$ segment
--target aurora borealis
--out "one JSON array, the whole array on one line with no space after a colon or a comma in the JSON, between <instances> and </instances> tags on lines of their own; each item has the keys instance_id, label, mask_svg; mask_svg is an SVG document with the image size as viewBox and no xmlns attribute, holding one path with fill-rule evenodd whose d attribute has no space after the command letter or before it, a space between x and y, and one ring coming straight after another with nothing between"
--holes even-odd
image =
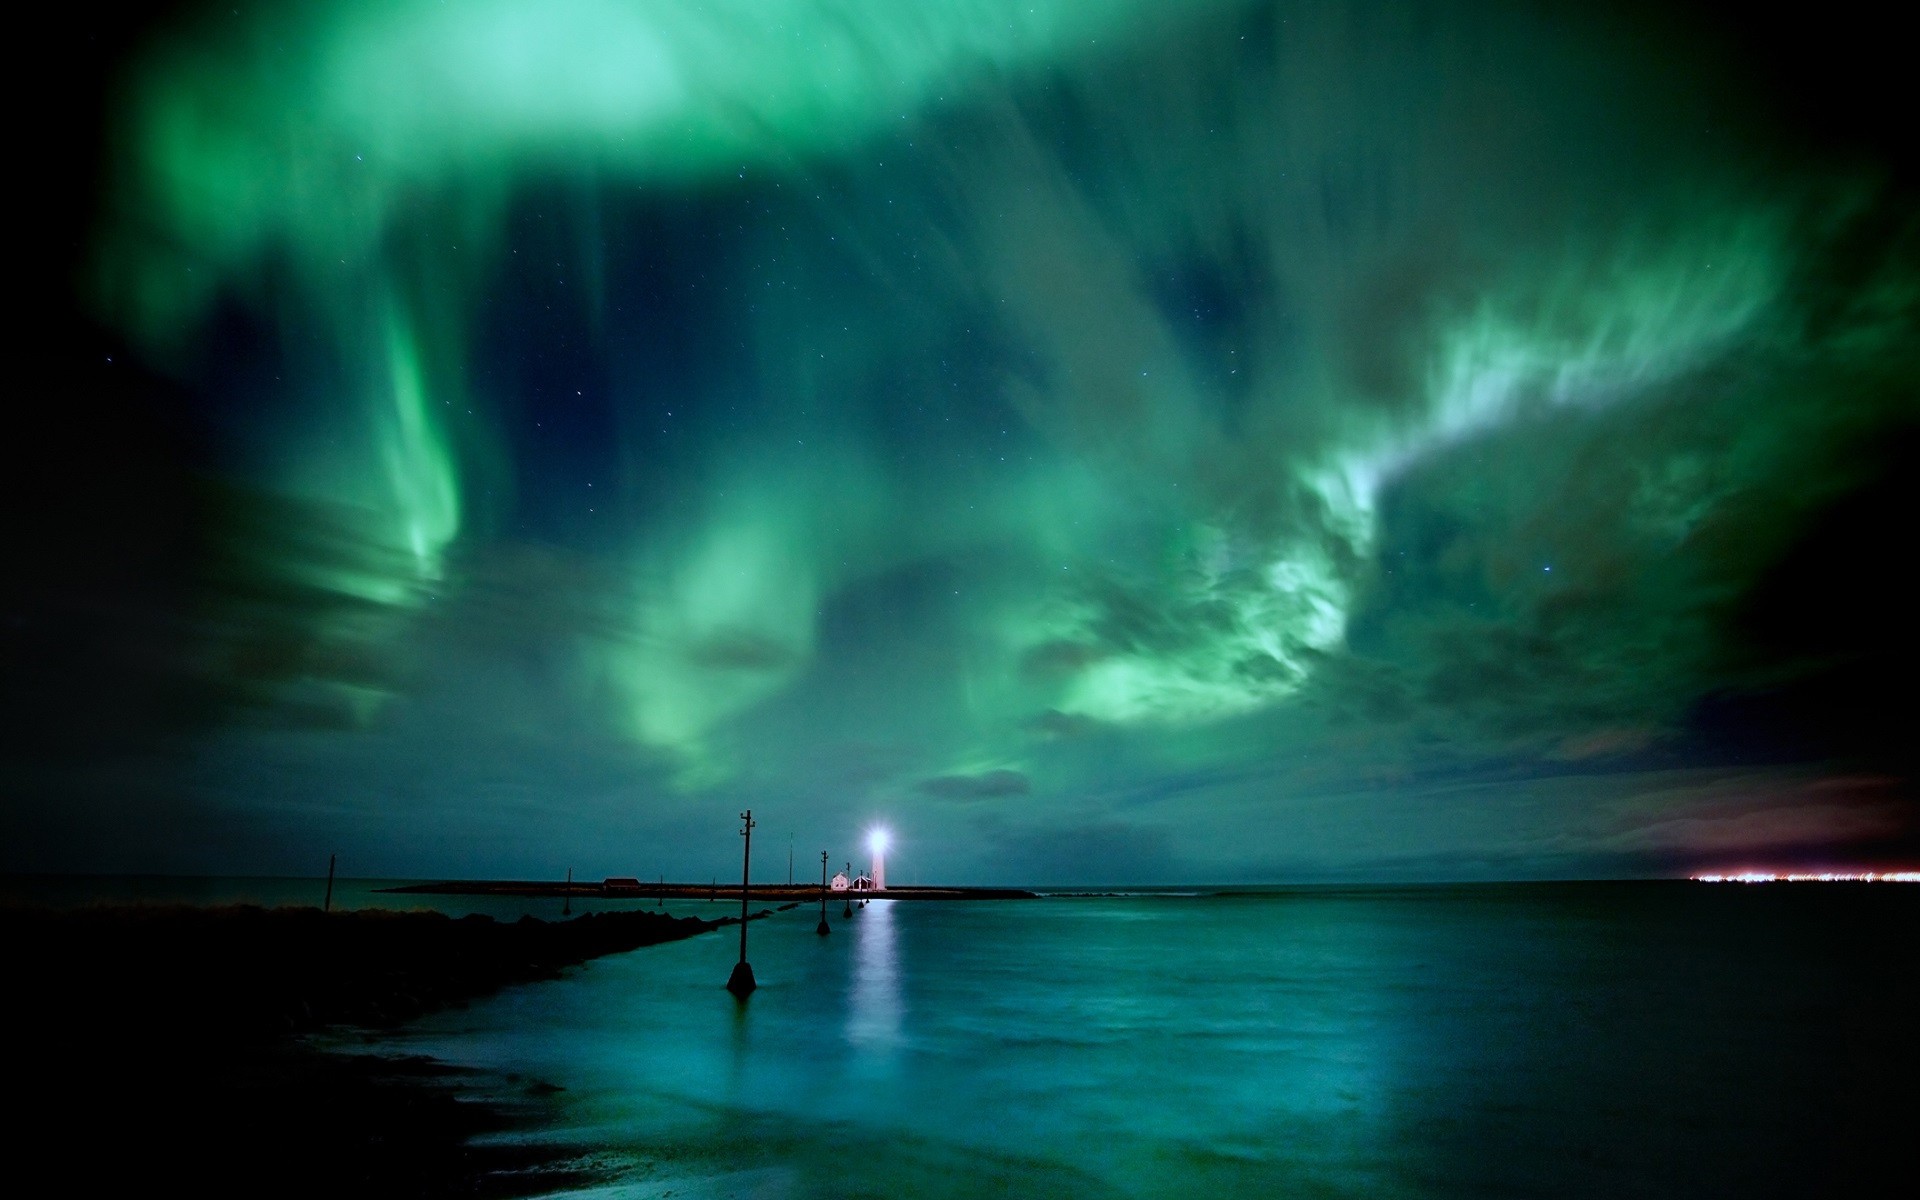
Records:
<instances>
[{"instance_id":1,"label":"aurora borealis","mask_svg":"<svg viewBox=\"0 0 1920 1200\"><path fill-rule=\"evenodd\" d=\"M1782 86L1776 45L1713 13L1580 6L826 0L339 2L148 14L58 134L79 166L44 365L51 432L12 447L17 587L8 603L7 866L17 869L309 872L336 848L360 875L725 874L739 808L808 856L885 817L897 882L1131 883L1628 875L1755 867L1895 868L1920 855L1912 784L1911 467L1920 404L1920 245L1910 168L1843 107L1808 108L1826 75Z\"/></svg>"}]
</instances>

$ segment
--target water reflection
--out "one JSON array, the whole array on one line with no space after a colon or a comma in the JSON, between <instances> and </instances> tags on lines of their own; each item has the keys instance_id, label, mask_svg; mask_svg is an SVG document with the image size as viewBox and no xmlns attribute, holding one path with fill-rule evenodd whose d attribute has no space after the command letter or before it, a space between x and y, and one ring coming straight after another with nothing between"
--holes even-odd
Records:
<instances>
[{"instance_id":1,"label":"water reflection","mask_svg":"<svg viewBox=\"0 0 1920 1200\"><path fill-rule=\"evenodd\" d=\"M1861 957L1831 935L1853 921L1875 932L1859 946L1911 945L1911 911L1783 909L1779 889L1639 888L1621 893L1547 885L1521 889L1414 889L1354 894L1330 890L1206 900L1123 899L954 904L876 901L820 939L811 911L755 924L753 958L763 986L743 1008L721 989L734 949L722 934L601 959L563 980L515 990L410 1027L404 1049L559 1083L569 1138L626 1150L648 1165L644 1194L779 1194L802 1200L844 1197L850 1165L894 1195L956 1200L987 1195L1177 1200L1196 1195L1310 1195L1393 1200L1476 1200L1483 1195L1686 1196L1782 1192L1773 1181L1820 1159L1828 1140L1884 1110L1829 1082L1861 1069L1817 1013L1896 1012L1895 956ZM1792 1111L1812 1133L1779 1124Z\"/></svg>"},{"instance_id":2,"label":"water reflection","mask_svg":"<svg viewBox=\"0 0 1920 1200\"><path fill-rule=\"evenodd\" d=\"M729 1102L738 1103L750 1093L749 1074L752 1047L750 1033L750 1005L746 998L736 998L730 1009L728 1089L727 1096Z\"/></svg>"},{"instance_id":3,"label":"water reflection","mask_svg":"<svg viewBox=\"0 0 1920 1200\"><path fill-rule=\"evenodd\" d=\"M891 1061L900 1046L904 1009L896 932L895 901L877 900L869 902L849 927L855 935L855 955L846 1016L846 1039L869 1059L869 1065Z\"/></svg>"}]
</instances>

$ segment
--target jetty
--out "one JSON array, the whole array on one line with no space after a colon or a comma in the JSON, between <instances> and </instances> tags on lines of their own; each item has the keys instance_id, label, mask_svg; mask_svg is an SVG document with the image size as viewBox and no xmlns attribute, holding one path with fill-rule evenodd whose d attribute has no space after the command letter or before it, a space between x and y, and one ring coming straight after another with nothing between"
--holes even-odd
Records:
<instances>
[{"instance_id":1,"label":"jetty","mask_svg":"<svg viewBox=\"0 0 1920 1200\"><path fill-rule=\"evenodd\" d=\"M600 882L540 880L453 880L421 883L381 889L381 893L438 895L569 898L577 900L594 899L727 900L740 901L744 894L740 884L652 882L617 876ZM917 886L891 886L884 889L833 891L833 899L938 900L942 901L1039 899L1039 892L1012 888ZM749 898L762 901L816 901L824 890L817 884L802 884L754 884L744 890Z\"/></svg>"}]
</instances>

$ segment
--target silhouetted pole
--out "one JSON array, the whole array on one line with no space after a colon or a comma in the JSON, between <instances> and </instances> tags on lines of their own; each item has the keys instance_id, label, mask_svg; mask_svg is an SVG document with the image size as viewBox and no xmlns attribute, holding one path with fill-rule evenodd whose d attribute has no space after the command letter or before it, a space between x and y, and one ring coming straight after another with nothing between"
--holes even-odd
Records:
<instances>
[{"instance_id":1,"label":"silhouetted pole","mask_svg":"<svg viewBox=\"0 0 1920 1200\"><path fill-rule=\"evenodd\" d=\"M570 905L571 901L572 883L573 872L569 866L567 873L565 896L563 903L563 915L570 915L571 910Z\"/></svg>"},{"instance_id":2,"label":"silhouetted pole","mask_svg":"<svg viewBox=\"0 0 1920 1200\"><path fill-rule=\"evenodd\" d=\"M819 935L828 935L830 931L827 919L828 880L827 876L828 864L828 851L822 850L822 879L820 901L820 918L816 931Z\"/></svg>"},{"instance_id":3,"label":"silhouetted pole","mask_svg":"<svg viewBox=\"0 0 1920 1200\"><path fill-rule=\"evenodd\" d=\"M851 890L847 894L843 914L843 918L851 918L853 915L853 908L851 902L852 895ZM850 889L852 877L851 872L851 865L849 861L846 865L846 876L849 882L849 889Z\"/></svg>"},{"instance_id":4,"label":"silhouetted pole","mask_svg":"<svg viewBox=\"0 0 1920 1200\"><path fill-rule=\"evenodd\" d=\"M329 865L329 870L323 907L323 912L330 913L331 897L334 882L337 854L330 854Z\"/></svg>"},{"instance_id":5,"label":"silhouetted pole","mask_svg":"<svg viewBox=\"0 0 1920 1200\"><path fill-rule=\"evenodd\" d=\"M741 834L745 840L743 848L743 873L740 926L740 956L727 984L727 989L742 999L758 986L747 958L747 939L750 868L751 831L756 825L751 816L751 809L740 814L744 825Z\"/></svg>"}]
</instances>

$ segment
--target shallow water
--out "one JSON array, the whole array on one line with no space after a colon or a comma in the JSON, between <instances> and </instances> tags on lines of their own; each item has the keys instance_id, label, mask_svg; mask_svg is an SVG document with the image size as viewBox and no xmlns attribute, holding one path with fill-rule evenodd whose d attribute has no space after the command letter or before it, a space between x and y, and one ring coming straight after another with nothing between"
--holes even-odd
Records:
<instances>
[{"instance_id":1,"label":"shallow water","mask_svg":"<svg viewBox=\"0 0 1920 1200\"><path fill-rule=\"evenodd\" d=\"M620 1176L609 1196L1442 1196L1811 1194L1870 1177L1910 1128L1911 1019L1900 975L1915 966L1916 890L1888 886L1627 884L1292 890L1230 897L1117 897L969 903L875 902L818 938L812 908L753 923L750 956L762 987L742 1006L721 989L737 947L733 930L595 962L560 982L523 987L411 1029L387 1045L561 1084L559 1137L606 1149Z\"/></svg>"}]
</instances>

